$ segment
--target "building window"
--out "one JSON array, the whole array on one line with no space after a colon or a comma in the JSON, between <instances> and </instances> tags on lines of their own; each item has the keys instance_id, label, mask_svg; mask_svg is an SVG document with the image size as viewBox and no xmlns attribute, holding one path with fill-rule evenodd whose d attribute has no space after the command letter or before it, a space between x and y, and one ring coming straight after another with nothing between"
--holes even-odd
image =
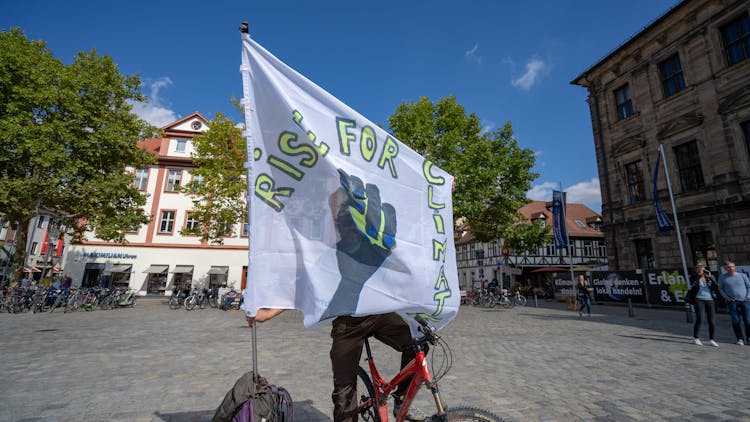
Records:
<instances>
[{"instance_id":1,"label":"building window","mask_svg":"<svg viewBox=\"0 0 750 422\"><path fill-rule=\"evenodd\" d=\"M37 228L44 228L44 225L46 218L45 216L38 216L37 221Z\"/></svg>"},{"instance_id":2,"label":"building window","mask_svg":"<svg viewBox=\"0 0 750 422\"><path fill-rule=\"evenodd\" d=\"M636 161L626 165L626 174L629 194L630 200L630 204L634 204L642 202L645 198L645 186L641 160Z\"/></svg>"},{"instance_id":3,"label":"building window","mask_svg":"<svg viewBox=\"0 0 750 422\"><path fill-rule=\"evenodd\" d=\"M192 178L191 185L191 189L194 193L195 192L203 185L204 180L204 176L199 174L195 174Z\"/></svg>"},{"instance_id":4,"label":"building window","mask_svg":"<svg viewBox=\"0 0 750 422\"><path fill-rule=\"evenodd\" d=\"M584 256L589 257L590 257L594 256L594 251L593 242L590 240L584 240L583 243Z\"/></svg>"},{"instance_id":5,"label":"building window","mask_svg":"<svg viewBox=\"0 0 750 422\"><path fill-rule=\"evenodd\" d=\"M679 92L686 87L680 61L679 55L675 54L675 55L660 63L659 66L661 73L664 92L666 97L669 97Z\"/></svg>"},{"instance_id":6,"label":"building window","mask_svg":"<svg viewBox=\"0 0 750 422\"><path fill-rule=\"evenodd\" d=\"M159 233L172 233L174 224L175 216L175 211L162 211L161 216Z\"/></svg>"},{"instance_id":7,"label":"building window","mask_svg":"<svg viewBox=\"0 0 750 422\"><path fill-rule=\"evenodd\" d=\"M166 189L167 192L175 192L179 191L182 172L181 170L170 170L169 173Z\"/></svg>"},{"instance_id":8,"label":"building window","mask_svg":"<svg viewBox=\"0 0 750 422\"><path fill-rule=\"evenodd\" d=\"M247 223L243 223L242 226L241 236L243 237L247 237L249 233L249 224Z\"/></svg>"},{"instance_id":9,"label":"building window","mask_svg":"<svg viewBox=\"0 0 750 422\"><path fill-rule=\"evenodd\" d=\"M198 221L196 217L195 218L195 213L189 212L188 211L186 219L185 228L189 230L193 230L197 229L198 225Z\"/></svg>"},{"instance_id":10,"label":"building window","mask_svg":"<svg viewBox=\"0 0 750 422\"><path fill-rule=\"evenodd\" d=\"M718 263L715 244L711 232L707 231L688 233L688 240L690 245L694 266L699 264L710 267L714 267L718 266Z\"/></svg>"},{"instance_id":11,"label":"building window","mask_svg":"<svg viewBox=\"0 0 750 422\"><path fill-rule=\"evenodd\" d=\"M744 60L750 56L750 18L747 13L729 23L721 28L726 55L730 65L732 65Z\"/></svg>"},{"instance_id":12,"label":"building window","mask_svg":"<svg viewBox=\"0 0 750 422\"><path fill-rule=\"evenodd\" d=\"M187 140L183 139L176 139L176 147L175 151L179 153L185 153L186 149Z\"/></svg>"},{"instance_id":13,"label":"building window","mask_svg":"<svg viewBox=\"0 0 750 422\"><path fill-rule=\"evenodd\" d=\"M614 92L616 103L616 107L619 121L620 120L626 119L634 114L631 96L629 86L627 83L620 88L615 90Z\"/></svg>"},{"instance_id":14,"label":"building window","mask_svg":"<svg viewBox=\"0 0 750 422\"><path fill-rule=\"evenodd\" d=\"M574 220L575 224L580 228L586 228L587 226L580 220Z\"/></svg>"},{"instance_id":15,"label":"building window","mask_svg":"<svg viewBox=\"0 0 750 422\"><path fill-rule=\"evenodd\" d=\"M702 188L704 185L700 159L698 152L697 142L693 141L678 146L673 149L676 157L677 165L683 192L693 191Z\"/></svg>"},{"instance_id":16,"label":"building window","mask_svg":"<svg viewBox=\"0 0 750 422\"><path fill-rule=\"evenodd\" d=\"M750 154L750 121L745 121L747 122L742 123L742 129L744 134L745 140L746 145L748 153Z\"/></svg>"},{"instance_id":17,"label":"building window","mask_svg":"<svg viewBox=\"0 0 750 422\"><path fill-rule=\"evenodd\" d=\"M640 239L635 241L635 246L637 261L638 268L643 269L654 269L654 258L652 244L650 239Z\"/></svg>"},{"instance_id":18,"label":"building window","mask_svg":"<svg viewBox=\"0 0 750 422\"><path fill-rule=\"evenodd\" d=\"M606 246L606 242L604 241L598 241L598 247L597 245L598 251L598 256L601 257L607 257Z\"/></svg>"},{"instance_id":19,"label":"building window","mask_svg":"<svg viewBox=\"0 0 750 422\"><path fill-rule=\"evenodd\" d=\"M39 243L37 242L32 242L31 249L31 253L32 255L36 255L38 252L39 247Z\"/></svg>"},{"instance_id":20,"label":"building window","mask_svg":"<svg viewBox=\"0 0 750 422\"><path fill-rule=\"evenodd\" d=\"M147 186L148 174L149 173L148 169L137 169L135 172L135 178L134 187L138 190L142 191L146 190Z\"/></svg>"}]
</instances>

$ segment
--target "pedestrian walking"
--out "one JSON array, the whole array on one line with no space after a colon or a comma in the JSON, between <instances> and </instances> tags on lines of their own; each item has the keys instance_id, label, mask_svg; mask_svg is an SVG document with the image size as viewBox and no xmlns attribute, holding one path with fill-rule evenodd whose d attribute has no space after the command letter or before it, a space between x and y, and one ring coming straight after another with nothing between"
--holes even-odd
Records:
<instances>
[{"instance_id":1,"label":"pedestrian walking","mask_svg":"<svg viewBox=\"0 0 750 422\"><path fill-rule=\"evenodd\" d=\"M719 291L726 300L731 319L732 327L736 336L738 345L750 344L750 280L744 273L737 273L735 263L726 260L725 265L726 272L719 277ZM744 325L745 331L743 336L741 324L741 318L744 318Z\"/></svg>"},{"instance_id":2,"label":"pedestrian walking","mask_svg":"<svg viewBox=\"0 0 750 422\"><path fill-rule=\"evenodd\" d=\"M694 306L696 316L693 328L693 342L697 345L703 345L699 337L700 327L702 324L702 315L705 313L708 326L709 336L709 345L716 347L720 347L715 340L715 300L719 294L718 284L708 269L699 264L695 269L695 274L693 278L695 282L686 295L686 301Z\"/></svg>"},{"instance_id":3,"label":"pedestrian walking","mask_svg":"<svg viewBox=\"0 0 750 422\"><path fill-rule=\"evenodd\" d=\"M584 306L587 310L587 314L590 318L591 314L591 306L590 293L593 289L589 285L584 276L579 274L578 279L576 286L577 293L577 297L580 303L579 316L583 316Z\"/></svg>"}]
</instances>

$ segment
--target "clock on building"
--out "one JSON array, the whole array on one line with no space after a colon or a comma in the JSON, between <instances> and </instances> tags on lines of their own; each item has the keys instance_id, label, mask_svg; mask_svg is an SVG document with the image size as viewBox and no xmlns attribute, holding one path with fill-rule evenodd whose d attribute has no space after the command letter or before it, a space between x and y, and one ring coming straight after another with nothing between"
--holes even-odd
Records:
<instances>
[{"instance_id":1,"label":"clock on building","mask_svg":"<svg viewBox=\"0 0 750 422\"><path fill-rule=\"evenodd\" d=\"M194 130L198 130L202 127L202 123L199 121L194 121L193 123L192 121L191 128Z\"/></svg>"}]
</instances>

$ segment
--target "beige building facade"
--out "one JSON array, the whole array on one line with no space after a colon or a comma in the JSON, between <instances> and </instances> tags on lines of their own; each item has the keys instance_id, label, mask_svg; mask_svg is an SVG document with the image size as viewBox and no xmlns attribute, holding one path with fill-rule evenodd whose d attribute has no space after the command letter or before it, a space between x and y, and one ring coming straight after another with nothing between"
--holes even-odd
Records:
<instances>
[{"instance_id":1,"label":"beige building facade","mask_svg":"<svg viewBox=\"0 0 750 422\"><path fill-rule=\"evenodd\" d=\"M609 268L615 270L682 267L676 231L659 233L653 199L658 198L667 215L674 221L664 168L660 162L655 189L653 180L660 144L664 151L688 267L702 262L716 270L724 260L733 260L739 265L750 265L750 0L685 0L674 7L571 82L587 89L602 196L603 231L606 237Z\"/></svg>"}]
</instances>

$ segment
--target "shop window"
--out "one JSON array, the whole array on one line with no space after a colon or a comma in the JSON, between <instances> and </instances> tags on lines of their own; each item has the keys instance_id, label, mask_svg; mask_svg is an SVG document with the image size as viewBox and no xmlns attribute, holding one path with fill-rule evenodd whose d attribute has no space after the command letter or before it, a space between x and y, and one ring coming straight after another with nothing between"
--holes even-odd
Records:
<instances>
[{"instance_id":1,"label":"shop window","mask_svg":"<svg viewBox=\"0 0 750 422\"><path fill-rule=\"evenodd\" d=\"M729 64L732 65L747 59L750 55L750 17L746 13L722 27L721 30L725 51Z\"/></svg>"},{"instance_id":2,"label":"shop window","mask_svg":"<svg viewBox=\"0 0 750 422\"><path fill-rule=\"evenodd\" d=\"M652 243L650 239L639 239L634 241L637 260L637 264L639 269L654 269L654 259Z\"/></svg>"},{"instance_id":3,"label":"shop window","mask_svg":"<svg viewBox=\"0 0 750 422\"><path fill-rule=\"evenodd\" d=\"M674 147L674 151L683 192L693 191L701 188L705 185L702 173L701 164L696 141L693 141Z\"/></svg>"},{"instance_id":4,"label":"shop window","mask_svg":"<svg viewBox=\"0 0 750 422\"><path fill-rule=\"evenodd\" d=\"M634 114L633 106L630 91L629 86L630 85L626 84L621 87L615 90L614 92L618 117L618 120L622 120L628 118Z\"/></svg>"},{"instance_id":5,"label":"shop window","mask_svg":"<svg viewBox=\"0 0 750 422\"><path fill-rule=\"evenodd\" d=\"M645 200L645 185L641 160L638 160L625 165L628 190L629 194L630 204L636 204Z\"/></svg>"},{"instance_id":6,"label":"shop window","mask_svg":"<svg viewBox=\"0 0 750 422\"><path fill-rule=\"evenodd\" d=\"M675 55L660 63L659 66L661 73L663 87L665 96L669 97L683 90L686 86L680 62L679 55L675 54Z\"/></svg>"}]
</instances>

